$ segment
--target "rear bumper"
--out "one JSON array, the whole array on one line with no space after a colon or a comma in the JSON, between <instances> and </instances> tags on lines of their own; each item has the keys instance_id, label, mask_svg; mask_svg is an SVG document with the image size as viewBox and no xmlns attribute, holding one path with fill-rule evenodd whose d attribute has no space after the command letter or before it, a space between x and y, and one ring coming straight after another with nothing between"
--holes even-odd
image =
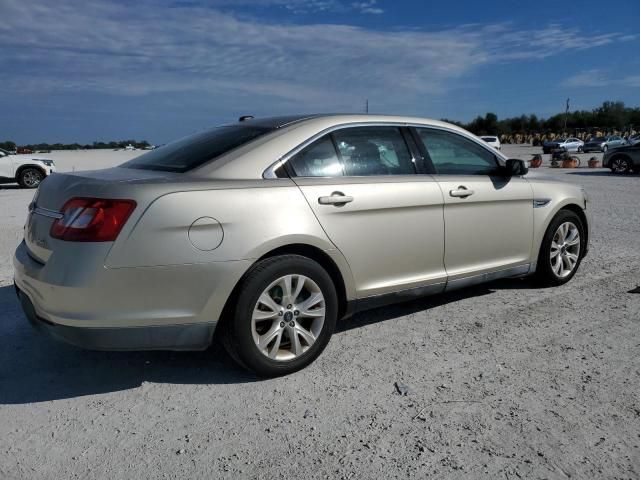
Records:
<instances>
[{"instance_id":1,"label":"rear bumper","mask_svg":"<svg viewBox=\"0 0 640 480\"><path fill-rule=\"evenodd\" d=\"M205 350L209 344L215 325L202 323L201 324L139 327L105 328L73 327L49 322L38 316L32 302L27 295L16 287L17 293L24 312L31 325L37 330L47 334L58 340L86 349L115 351L120 350Z\"/></svg>"},{"instance_id":2,"label":"rear bumper","mask_svg":"<svg viewBox=\"0 0 640 480\"><path fill-rule=\"evenodd\" d=\"M23 241L14 254L14 280L25 313L33 325L59 339L84 348L106 350L203 350L210 344L215 327L231 291L248 266L249 261L235 261L156 267L104 268L102 256L95 252L83 253L82 245L78 246L75 258L67 257L57 258L53 254L44 265L32 257Z\"/></svg>"}]
</instances>

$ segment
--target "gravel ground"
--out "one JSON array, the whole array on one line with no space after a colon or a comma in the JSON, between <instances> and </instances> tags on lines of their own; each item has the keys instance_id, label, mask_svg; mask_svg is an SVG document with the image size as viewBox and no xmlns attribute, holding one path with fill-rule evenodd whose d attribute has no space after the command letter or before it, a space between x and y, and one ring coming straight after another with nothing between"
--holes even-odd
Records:
<instances>
[{"instance_id":1,"label":"gravel ground","mask_svg":"<svg viewBox=\"0 0 640 480\"><path fill-rule=\"evenodd\" d=\"M216 345L210 351L195 353L106 353L82 351L34 333L26 323L12 289L10 256L21 236L21 228L32 193L0 186L0 333L4 346L0 353L0 478L405 478L640 478L640 295L628 292L640 284L640 175L614 176L602 169L558 170L543 168L538 171L586 186L593 214L591 249L576 277L567 286L540 290L526 280L509 280L364 313L342 324L322 356L306 370L284 378L263 381L237 368ZM505 145L508 156L525 158L541 149ZM90 160L85 163L60 159L65 169L108 164L108 160Z\"/></svg>"}]
</instances>

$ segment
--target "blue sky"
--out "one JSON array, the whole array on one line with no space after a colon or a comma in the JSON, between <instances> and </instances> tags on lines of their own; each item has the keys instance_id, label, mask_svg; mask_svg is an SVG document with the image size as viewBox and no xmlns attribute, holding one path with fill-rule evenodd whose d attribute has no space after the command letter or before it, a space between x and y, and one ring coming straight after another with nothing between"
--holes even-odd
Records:
<instances>
[{"instance_id":1,"label":"blue sky","mask_svg":"<svg viewBox=\"0 0 640 480\"><path fill-rule=\"evenodd\" d=\"M571 109L591 109L605 100L621 100L632 106L640 106L640 4L639 0L565 2L549 1L450 1L446 2L374 0L83 0L4 0L0 1L0 140L11 139L19 143L85 141L138 138L161 144L206 127L232 121L244 113L259 116L290 113L363 111L366 98L373 113L407 114L466 121L489 110L502 117L532 112L544 117L562 110L566 97L571 97Z\"/></svg>"}]
</instances>

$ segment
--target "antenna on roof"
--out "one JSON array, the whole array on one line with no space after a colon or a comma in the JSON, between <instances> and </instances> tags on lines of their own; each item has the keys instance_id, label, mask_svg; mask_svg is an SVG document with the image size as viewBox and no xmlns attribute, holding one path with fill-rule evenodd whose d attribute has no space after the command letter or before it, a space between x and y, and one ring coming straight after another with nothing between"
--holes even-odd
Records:
<instances>
[{"instance_id":1,"label":"antenna on roof","mask_svg":"<svg viewBox=\"0 0 640 480\"><path fill-rule=\"evenodd\" d=\"M244 122L255 118L254 116L250 115L243 115L245 116L240 116L238 120L240 122Z\"/></svg>"}]
</instances>

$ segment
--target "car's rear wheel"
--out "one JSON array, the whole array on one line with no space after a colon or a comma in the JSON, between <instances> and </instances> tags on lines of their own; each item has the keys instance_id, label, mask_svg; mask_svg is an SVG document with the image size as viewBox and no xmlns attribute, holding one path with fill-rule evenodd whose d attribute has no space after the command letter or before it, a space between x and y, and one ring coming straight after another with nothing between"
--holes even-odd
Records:
<instances>
[{"instance_id":1,"label":"car's rear wheel","mask_svg":"<svg viewBox=\"0 0 640 480\"><path fill-rule=\"evenodd\" d=\"M623 174L628 173L632 170L632 166L630 161L624 157L617 157L612 159L610 163L610 168L613 173Z\"/></svg>"},{"instance_id":2,"label":"car's rear wheel","mask_svg":"<svg viewBox=\"0 0 640 480\"><path fill-rule=\"evenodd\" d=\"M247 273L241 283L234 312L223 327L224 344L230 355L242 365L262 376L277 376L291 373L305 367L321 354L334 331L338 309L338 302L335 287L330 276L317 262L299 255L285 255L261 260Z\"/></svg>"},{"instance_id":3,"label":"car's rear wheel","mask_svg":"<svg viewBox=\"0 0 640 480\"><path fill-rule=\"evenodd\" d=\"M19 175L17 179L19 184L22 188L37 188L40 184L44 178L44 174L39 169L30 167L22 170Z\"/></svg>"},{"instance_id":4,"label":"car's rear wheel","mask_svg":"<svg viewBox=\"0 0 640 480\"><path fill-rule=\"evenodd\" d=\"M583 223L577 214L568 210L561 210L551 222L544 236L539 254L536 272L536 276L542 284L550 286L562 285L570 280L575 274L582 260L585 244L585 232Z\"/></svg>"}]
</instances>

